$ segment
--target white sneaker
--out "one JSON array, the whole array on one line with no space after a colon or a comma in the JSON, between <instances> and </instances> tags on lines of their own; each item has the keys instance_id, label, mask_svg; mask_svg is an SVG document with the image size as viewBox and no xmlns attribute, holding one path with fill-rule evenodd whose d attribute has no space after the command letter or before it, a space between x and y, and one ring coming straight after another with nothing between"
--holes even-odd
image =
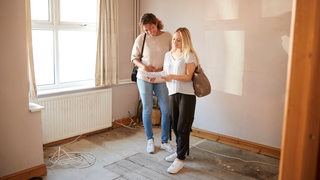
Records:
<instances>
[{"instance_id":1,"label":"white sneaker","mask_svg":"<svg viewBox=\"0 0 320 180\"><path fill-rule=\"evenodd\" d=\"M166 150L167 152L172 153L176 151L172 148L172 147L170 143L162 143L160 147L160 149Z\"/></svg>"},{"instance_id":2,"label":"white sneaker","mask_svg":"<svg viewBox=\"0 0 320 180\"><path fill-rule=\"evenodd\" d=\"M154 147L154 140L153 139L149 139L147 142L147 152L150 153L154 153L155 148Z\"/></svg>"},{"instance_id":3,"label":"white sneaker","mask_svg":"<svg viewBox=\"0 0 320 180\"><path fill-rule=\"evenodd\" d=\"M177 157L177 153L176 152L166 157L165 160L169 162L173 162Z\"/></svg>"},{"instance_id":4,"label":"white sneaker","mask_svg":"<svg viewBox=\"0 0 320 180\"><path fill-rule=\"evenodd\" d=\"M168 173L174 174L178 172L183 168L184 164L183 160L178 160L180 159L176 158L169 168L167 170Z\"/></svg>"}]
</instances>

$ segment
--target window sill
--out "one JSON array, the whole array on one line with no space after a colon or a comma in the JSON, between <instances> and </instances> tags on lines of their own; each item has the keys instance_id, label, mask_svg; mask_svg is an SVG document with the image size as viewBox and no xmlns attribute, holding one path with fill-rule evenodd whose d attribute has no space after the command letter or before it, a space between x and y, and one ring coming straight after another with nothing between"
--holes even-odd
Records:
<instances>
[{"instance_id":1,"label":"window sill","mask_svg":"<svg viewBox=\"0 0 320 180\"><path fill-rule=\"evenodd\" d=\"M29 103L29 111L32 112L38 112L42 110L43 108L44 110L44 106L42 106L38 104L30 102Z\"/></svg>"},{"instance_id":2,"label":"window sill","mask_svg":"<svg viewBox=\"0 0 320 180\"><path fill-rule=\"evenodd\" d=\"M77 87L65 88L55 89L47 90L43 90L39 92L38 93L38 98L41 98L55 96L60 95L71 94L81 92L90 91L100 89L108 88L107 86L99 87L87 86L85 87Z\"/></svg>"}]
</instances>

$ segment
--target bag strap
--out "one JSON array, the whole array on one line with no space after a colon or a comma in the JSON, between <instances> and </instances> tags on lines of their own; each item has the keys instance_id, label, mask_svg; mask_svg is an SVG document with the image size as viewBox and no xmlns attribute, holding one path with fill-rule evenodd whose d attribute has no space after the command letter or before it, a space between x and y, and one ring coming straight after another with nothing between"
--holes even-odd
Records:
<instances>
[{"instance_id":1,"label":"bag strap","mask_svg":"<svg viewBox=\"0 0 320 180\"><path fill-rule=\"evenodd\" d=\"M140 62L143 56L144 46L145 45L146 33L144 33L144 37L142 47L140 58Z\"/></svg>"}]
</instances>

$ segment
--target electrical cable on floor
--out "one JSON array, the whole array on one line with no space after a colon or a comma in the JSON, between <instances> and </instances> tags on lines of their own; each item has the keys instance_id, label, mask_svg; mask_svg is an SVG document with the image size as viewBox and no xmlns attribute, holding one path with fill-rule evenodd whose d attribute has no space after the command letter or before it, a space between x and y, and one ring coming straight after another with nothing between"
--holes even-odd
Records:
<instances>
[{"instance_id":1,"label":"electrical cable on floor","mask_svg":"<svg viewBox=\"0 0 320 180\"><path fill-rule=\"evenodd\" d=\"M64 167L71 166L77 168L87 168L95 164L96 160L96 156L91 153L83 152L68 152L65 150L60 146L59 145L58 149L53 155L48 158L48 162L49 162L47 165L48 168L52 168L56 166L66 166ZM82 135L81 135L71 142L64 145L71 144L78 140Z\"/></svg>"},{"instance_id":2,"label":"electrical cable on floor","mask_svg":"<svg viewBox=\"0 0 320 180\"><path fill-rule=\"evenodd\" d=\"M137 124L132 117L130 111L128 111L128 115L130 120L131 120L129 124L130 125L126 125L122 123L120 123L115 121L114 123L122 126L129 129L136 129L137 125Z\"/></svg>"},{"instance_id":3,"label":"electrical cable on floor","mask_svg":"<svg viewBox=\"0 0 320 180\"><path fill-rule=\"evenodd\" d=\"M96 163L96 158L93 154L84 152L68 152L61 147L63 146L59 146L58 149L53 155L48 158L48 162L47 167L50 168L57 166L57 165L62 166L71 166L77 168L86 168L91 166ZM136 129L137 125L137 124L132 117L130 111L128 111L128 114L131 121L130 121L129 125L126 125L122 123L114 122L117 124L130 129ZM78 140L82 135L80 135L75 139L71 142L63 145L64 146L71 144Z\"/></svg>"},{"instance_id":4,"label":"electrical cable on floor","mask_svg":"<svg viewBox=\"0 0 320 180\"><path fill-rule=\"evenodd\" d=\"M257 161L250 161L242 159L242 158L230 156L224 154L218 153L204 149L196 146L198 144L200 143L198 143L195 145L190 146L193 147L209 153L224 157L228 158L233 159L239 160L246 163L256 163L266 165L275 167L279 167L280 166L276 165L268 163Z\"/></svg>"},{"instance_id":5,"label":"electrical cable on floor","mask_svg":"<svg viewBox=\"0 0 320 180\"><path fill-rule=\"evenodd\" d=\"M131 127L130 125L126 125L122 123L116 122L114 122L114 123L129 129L136 129L136 127Z\"/></svg>"}]
</instances>

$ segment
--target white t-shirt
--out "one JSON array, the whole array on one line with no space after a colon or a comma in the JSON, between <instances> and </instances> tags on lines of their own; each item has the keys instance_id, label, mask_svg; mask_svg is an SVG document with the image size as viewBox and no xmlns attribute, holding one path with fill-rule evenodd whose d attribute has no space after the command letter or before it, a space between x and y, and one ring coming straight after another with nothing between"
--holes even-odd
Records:
<instances>
[{"instance_id":1,"label":"white t-shirt","mask_svg":"<svg viewBox=\"0 0 320 180\"><path fill-rule=\"evenodd\" d=\"M163 32L163 33L157 36L151 36L147 35L146 37L143 54L142 61L142 63L148 66L151 65L155 67L156 68L161 68L163 67L164 57L165 53L169 51L171 49L171 45L172 35L168 32ZM145 34L140 34L136 39L133 46L131 56L131 61L135 59L140 57L140 53L141 53L144 35ZM147 78L141 74L138 70L137 78L147 81ZM156 78L155 82L164 82L164 80L160 78Z\"/></svg>"},{"instance_id":2,"label":"white t-shirt","mask_svg":"<svg viewBox=\"0 0 320 180\"><path fill-rule=\"evenodd\" d=\"M186 64L191 63L195 63L195 65L197 65L197 61L194 55L192 53L186 60L183 55L177 59L174 59L171 51L170 51L165 54L164 67L163 67L166 74L171 74L182 75L186 74ZM185 94L194 95L193 81L184 82L175 80L170 81L172 82L166 82L167 87L169 92L169 95L172 95L176 93L180 93Z\"/></svg>"}]
</instances>

